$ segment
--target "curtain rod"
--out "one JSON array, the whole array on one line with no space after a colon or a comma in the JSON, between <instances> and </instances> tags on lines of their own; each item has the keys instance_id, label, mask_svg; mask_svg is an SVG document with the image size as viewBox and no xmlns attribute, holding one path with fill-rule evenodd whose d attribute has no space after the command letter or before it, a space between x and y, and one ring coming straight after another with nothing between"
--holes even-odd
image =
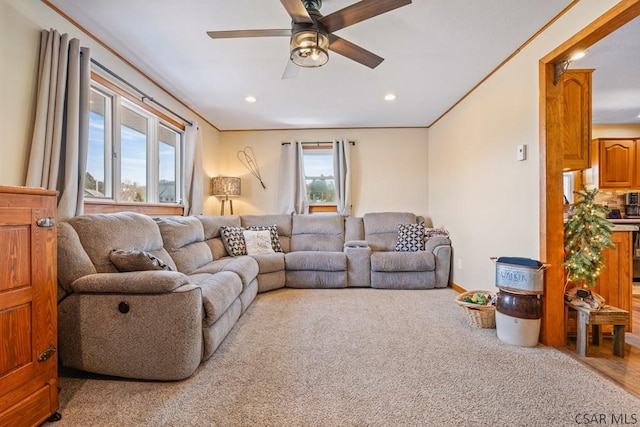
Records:
<instances>
[{"instance_id":1,"label":"curtain rod","mask_svg":"<svg viewBox=\"0 0 640 427\"><path fill-rule=\"evenodd\" d=\"M98 67L107 73L121 82L125 84L137 92L142 96L142 101L146 100L158 106L182 120L186 124L193 127L193 122L190 121L181 116L154 99L141 90L118 75L94 59L92 58L89 60Z\"/></svg>"},{"instance_id":2,"label":"curtain rod","mask_svg":"<svg viewBox=\"0 0 640 427\"><path fill-rule=\"evenodd\" d=\"M316 144L314 145L328 144L332 144L333 141L326 141L324 142L318 141L316 142L301 142L302 145L309 145ZM348 141L349 144L353 146L355 146L355 141ZM281 145L289 145L292 143L290 142L282 142Z\"/></svg>"}]
</instances>

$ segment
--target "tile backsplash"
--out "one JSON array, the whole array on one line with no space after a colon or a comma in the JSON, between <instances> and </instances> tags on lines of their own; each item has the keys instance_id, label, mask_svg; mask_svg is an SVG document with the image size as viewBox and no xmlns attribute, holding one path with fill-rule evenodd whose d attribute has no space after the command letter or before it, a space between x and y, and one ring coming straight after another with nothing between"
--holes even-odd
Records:
<instances>
[{"instance_id":1,"label":"tile backsplash","mask_svg":"<svg viewBox=\"0 0 640 427\"><path fill-rule=\"evenodd\" d=\"M612 209L620 209L622 213L624 213L625 201L625 195L627 192L627 190L600 190L596 196L594 200L598 203L606 205Z\"/></svg>"}]
</instances>

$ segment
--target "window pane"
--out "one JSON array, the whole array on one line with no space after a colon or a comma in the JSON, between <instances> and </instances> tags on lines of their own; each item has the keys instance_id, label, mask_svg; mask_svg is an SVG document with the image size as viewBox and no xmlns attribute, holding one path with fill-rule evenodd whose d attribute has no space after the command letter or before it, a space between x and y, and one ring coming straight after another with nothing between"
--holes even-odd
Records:
<instances>
[{"instance_id":1,"label":"window pane","mask_svg":"<svg viewBox=\"0 0 640 427\"><path fill-rule=\"evenodd\" d=\"M120 201L146 202L147 170L147 119L139 114L123 106L122 110L121 127L121 192Z\"/></svg>"},{"instance_id":2,"label":"window pane","mask_svg":"<svg viewBox=\"0 0 640 427\"><path fill-rule=\"evenodd\" d=\"M331 149L306 149L304 152L304 165L308 200L311 204L318 203L331 203L335 201L335 190L333 172L333 157Z\"/></svg>"},{"instance_id":3,"label":"window pane","mask_svg":"<svg viewBox=\"0 0 640 427\"><path fill-rule=\"evenodd\" d=\"M107 125L106 114L111 114L108 105L109 99L104 95L92 89L90 95L89 138L87 158L87 165L84 196L89 198L94 197L104 197L109 195L105 194L105 170L106 166L105 159L105 150L107 147Z\"/></svg>"},{"instance_id":4,"label":"window pane","mask_svg":"<svg viewBox=\"0 0 640 427\"><path fill-rule=\"evenodd\" d=\"M159 136L159 203L177 203L176 178L176 172L177 150L179 146L180 135L176 132L163 126L159 126L158 132Z\"/></svg>"},{"instance_id":5,"label":"window pane","mask_svg":"<svg viewBox=\"0 0 640 427\"><path fill-rule=\"evenodd\" d=\"M335 201L335 194L334 179L306 179L307 195L309 203L331 203Z\"/></svg>"}]
</instances>

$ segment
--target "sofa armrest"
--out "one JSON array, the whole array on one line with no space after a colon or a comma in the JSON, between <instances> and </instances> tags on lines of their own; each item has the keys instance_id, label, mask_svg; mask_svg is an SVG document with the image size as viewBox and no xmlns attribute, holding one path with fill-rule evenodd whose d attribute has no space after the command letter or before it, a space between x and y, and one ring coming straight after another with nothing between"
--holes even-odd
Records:
<instances>
[{"instance_id":1,"label":"sofa armrest","mask_svg":"<svg viewBox=\"0 0 640 427\"><path fill-rule=\"evenodd\" d=\"M346 241L344 244L344 248L369 248L368 242L365 240L349 240L351 241Z\"/></svg>"},{"instance_id":2,"label":"sofa armrest","mask_svg":"<svg viewBox=\"0 0 640 427\"><path fill-rule=\"evenodd\" d=\"M448 237L440 236L428 238L425 244L425 251L433 252L436 266L435 273L436 276L435 281L435 287L438 288L447 287L449 283L451 264L451 259L452 253L451 242Z\"/></svg>"},{"instance_id":3,"label":"sofa armrest","mask_svg":"<svg viewBox=\"0 0 640 427\"><path fill-rule=\"evenodd\" d=\"M438 246L451 246L451 242L449 238L448 237L440 236L435 236L437 237L432 237L425 241L425 251L429 252L433 252Z\"/></svg>"},{"instance_id":4,"label":"sofa armrest","mask_svg":"<svg viewBox=\"0 0 640 427\"><path fill-rule=\"evenodd\" d=\"M135 294L155 294L171 292L182 286L190 283L188 277L182 273L170 271L163 271L156 270L152 271L125 272L113 273L99 273L87 275L77 279L70 285L73 292L84 293L112 293Z\"/></svg>"}]
</instances>

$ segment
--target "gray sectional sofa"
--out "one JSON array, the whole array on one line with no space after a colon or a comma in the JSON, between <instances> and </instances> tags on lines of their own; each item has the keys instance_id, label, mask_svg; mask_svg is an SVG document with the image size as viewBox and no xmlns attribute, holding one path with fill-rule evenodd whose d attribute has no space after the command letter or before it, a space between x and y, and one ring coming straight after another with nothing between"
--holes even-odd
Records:
<instances>
[{"instance_id":1,"label":"gray sectional sofa","mask_svg":"<svg viewBox=\"0 0 640 427\"><path fill-rule=\"evenodd\" d=\"M396 251L400 224L410 224L410 231L419 230L423 219L411 213L367 213L361 218L332 215L264 215L165 217L156 218L134 213L100 214L75 217L58 225L59 339L59 359L63 366L96 373L131 378L157 380L177 380L189 377L202 361L211 356L258 293L286 287L299 288L329 288L362 287L408 289L426 289L448 286L452 243L447 236L424 237L419 251ZM273 252L229 257L229 242L221 232L225 227L231 230L270 230Z\"/></svg>"}]
</instances>

